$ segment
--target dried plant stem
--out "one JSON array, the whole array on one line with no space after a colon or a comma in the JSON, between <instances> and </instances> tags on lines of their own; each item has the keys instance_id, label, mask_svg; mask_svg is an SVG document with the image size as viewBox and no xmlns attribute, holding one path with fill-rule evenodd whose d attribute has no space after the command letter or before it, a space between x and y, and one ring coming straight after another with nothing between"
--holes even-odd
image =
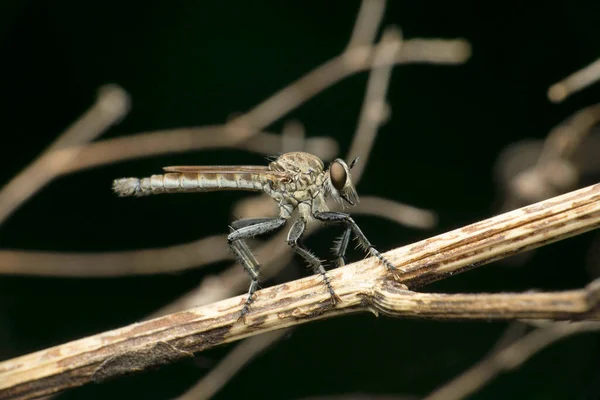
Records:
<instances>
[{"instance_id":1,"label":"dried plant stem","mask_svg":"<svg viewBox=\"0 0 600 400\"><path fill-rule=\"evenodd\" d=\"M349 160L353 159L358 156L362 157L362 161L354 166L352 173L355 180L359 180L364 171L379 128L389 117L389 105L386 101L386 97L393 67L392 61L401 50L402 44L402 38L400 30L394 27L385 29L380 43L376 45L373 60L373 66L370 72L365 95L353 142L349 152Z\"/></svg>"},{"instance_id":2,"label":"dried plant stem","mask_svg":"<svg viewBox=\"0 0 600 400\"><path fill-rule=\"evenodd\" d=\"M595 104L579 110L564 122L552 129L545 140L543 149L540 155L538 163L543 163L558 158L571 159L586 137L589 135L591 128L600 122L600 104Z\"/></svg>"},{"instance_id":3,"label":"dried plant stem","mask_svg":"<svg viewBox=\"0 0 600 400\"><path fill-rule=\"evenodd\" d=\"M243 341L221 360L219 364L182 395L174 400L200 400L209 399L221 389L235 374L260 353L267 349L285 335L288 334L290 329L283 329L276 331L270 332L257 336L249 338Z\"/></svg>"},{"instance_id":4,"label":"dried plant stem","mask_svg":"<svg viewBox=\"0 0 600 400\"><path fill-rule=\"evenodd\" d=\"M335 316L366 311L397 317L452 319L600 319L600 281L593 282L586 289L548 293L442 294L417 293L406 290L404 284L414 287L514 254L592 229L600 225L600 185L594 185L407 246L386 253L387 258L407 271L397 283L391 279L384 268L371 258L331 271L332 285L342 300L336 307L330 307L329 296L318 277L313 276L259 291L247 321L237 320L246 296L240 296L107 332L0 363L0 399L30 398L136 371L190 357L192 353L261 333Z\"/></svg>"},{"instance_id":5,"label":"dried plant stem","mask_svg":"<svg viewBox=\"0 0 600 400\"><path fill-rule=\"evenodd\" d=\"M69 277L101 277L143 275L176 272L234 258L228 248L225 235L214 235L193 242L155 249L140 249L128 251L92 253L79 253L35 251L0 250L0 275L7 275L64 276Z\"/></svg>"},{"instance_id":6,"label":"dried plant stem","mask_svg":"<svg viewBox=\"0 0 600 400\"><path fill-rule=\"evenodd\" d=\"M551 86L548 91L548 98L553 102L557 103L562 101L572 94L592 84L600 79L600 58L591 64L572 74L563 80Z\"/></svg>"},{"instance_id":7,"label":"dried plant stem","mask_svg":"<svg viewBox=\"0 0 600 400\"><path fill-rule=\"evenodd\" d=\"M21 204L58 175L64 167L77 157L78 152L62 153L57 157L55 153L70 146L77 146L91 141L122 118L129 111L129 98L126 92L118 86L108 85L100 88L96 103L51 144L38 158L0 189L0 224L18 208Z\"/></svg>"},{"instance_id":8,"label":"dried plant stem","mask_svg":"<svg viewBox=\"0 0 600 400\"><path fill-rule=\"evenodd\" d=\"M506 371L515 370L535 354L553 343L575 334L600 331L600 322L587 322L571 323L557 322L531 332L476 364L458 377L427 396L423 400L457 400L462 399L479 390L495 377Z\"/></svg>"},{"instance_id":9,"label":"dried plant stem","mask_svg":"<svg viewBox=\"0 0 600 400\"><path fill-rule=\"evenodd\" d=\"M370 69L372 65L374 54L373 46L359 46L350 49L326 62L256 106L249 112L235 119L229 123L232 134L238 140L244 140L255 130L262 129L328 87L355 73ZM470 55L470 45L463 39L449 40L410 39L403 42L402 49L391 62L395 64L425 63L454 64L462 64Z\"/></svg>"},{"instance_id":10,"label":"dried plant stem","mask_svg":"<svg viewBox=\"0 0 600 400\"><path fill-rule=\"evenodd\" d=\"M363 45L350 48L274 94L244 114L223 125L188 128L142 133L106 140L89 145L61 150L61 157L72 157L73 164L65 163L60 168L60 174L75 172L83 169L146 156L208 148L225 147L241 147L254 151L266 151L276 153L267 149L279 146L280 140L271 135L258 133L263 129L326 88L353 74L370 69L375 55L375 46ZM470 44L464 40L413 39L402 42L402 50L390 62L397 65L414 63L461 64L470 57ZM325 160L337 152L329 138L307 139L307 151L319 153L319 149L324 142L332 150L322 155ZM261 136L255 140L252 139L255 134Z\"/></svg>"},{"instance_id":11,"label":"dried plant stem","mask_svg":"<svg viewBox=\"0 0 600 400\"><path fill-rule=\"evenodd\" d=\"M386 0L362 0L355 22L351 36L346 49L350 49L370 45L374 42L381 22L384 16L386 4Z\"/></svg>"},{"instance_id":12,"label":"dried plant stem","mask_svg":"<svg viewBox=\"0 0 600 400\"><path fill-rule=\"evenodd\" d=\"M72 173L85 169L131 159L178 152L188 152L194 150L203 150L215 148L230 148L235 147L263 154L273 155L282 151L282 136L271 133L259 132L242 142L236 142L227 125L214 125L210 126L166 130L133 134L123 137L107 139L76 148L64 149L65 155L74 152L80 152L72 163L64 166L62 174ZM306 139L306 150L328 161L338 153L338 145L334 140L328 137L314 137Z\"/></svg>"}]
</instances>

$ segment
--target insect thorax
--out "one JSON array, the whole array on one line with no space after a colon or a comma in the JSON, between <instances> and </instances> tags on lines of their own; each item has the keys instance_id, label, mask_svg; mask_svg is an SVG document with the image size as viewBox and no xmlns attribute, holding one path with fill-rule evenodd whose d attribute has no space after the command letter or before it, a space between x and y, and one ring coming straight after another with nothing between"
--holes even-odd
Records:
<instances>
[{"instance_id":1,"label":"insect thorax","mask_svg":"<svg viewBox=\"0 0 600 400\"><path fill-rule=\"evenodd\" d=\"M322 197L325 178L323 162L317 157L308 153L298 152L293 152L282 155L275 161L269 164L269 168L273 171L282 172L286 172L286 178L270 181L265 187L265 192L277 201L280 207L282 217L289 218L292 212L301 202L312 208L314 199Z\"/></svg>"}]
</instances>

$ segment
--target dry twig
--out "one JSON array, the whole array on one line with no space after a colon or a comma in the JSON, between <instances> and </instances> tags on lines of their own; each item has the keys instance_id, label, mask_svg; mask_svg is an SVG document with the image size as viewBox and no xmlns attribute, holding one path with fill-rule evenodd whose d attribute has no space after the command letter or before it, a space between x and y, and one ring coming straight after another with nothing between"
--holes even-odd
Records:
<instances>
[{"instance_id":1,"label":"dry twig","mask_svg":"<svg viewBox=\"0 0 600 400\"><path fill-rule=\"evenodd\" d=\"M566 78L550 87L547 94L550 101L557 103L565 100L570 95L592 84L600 79L600 59L582 69L572 74Z\"/></svg>"},{"instance_id":2,"label":"dry twig","mask_svg":"<svg viewBox=\"0 0 600 400\"><path fill-rule=\"evenodd\" d=\"M71 146L77 146L89 142L101 134L112 125L119 121L129 111L129 98L126 92L118 86L108 85L100 88L96 103L51 144L38 158L0 189L0 224L24 202L44 186L61 173L62 169L72 161L78 155L78 151L57 154L62 150Z\"/></svg>"},{"instance_id":3,"label":"dry twig","mask_svg":"<svg viewBox=\"0 0 600 400\"><path fill-rule=\"evenodd\" d=\"M88 278L99 277L142 275L177 272L206 265L233 258L228 249L225 235L214 235L193 242L155 249L142 249L127 251L92 253L80 253L37 251L0 250L0 274L47 276L84 277Z\"/></svg>"},{"instance_id":4,"label":"dry twig","mask_svg":"<svg viewBox=\"0 0 600 400\"><path fill-rule=\"evenodd\" d=\"M203 150L215 148L239 148L258 153L271 155L280 152L283 145L281 136L264 132L259 132L242 141L236 141L236 137L232 135L227 125L217 125L200 127L175 129L133 134L123 137L102 140L85 146L65 149L65 154L71 154L71 152L80 152L72 163L64 166L61 172L63 174L71 173L90 168L131 159L178 152L185 152L199 149ZM328 137L315 137L306 139L305 145L306 151L310 151L326 160L333 158L338 151L338 145L334 140Z\"/></svg>"},{"instance_id":5,"label":"dry twig","mask_svg":"<svg viewBox=\"0 0 600 400\"><path fill-rule=\"evenodd\" d=\"M242 342L237 346L220 361L218 365L181 396L174 400L202 400L211 398L216 393L246 364L252 360L255 356L264 351L281 338L289 333L289 329L284 329L275 331L252 337Z\"/></svg>"},{"instance_id":6,"label":"dry twig","mask_svg":"<svg viewBox=\"0 0 600 400\"><path fill-rule=\"evenodd\" d=\"M396 28L387 28L383 33L380 43L376 46L373 61L373 67L369 75L366 93L364 98L359 120L353 142L349 152L348 160L358 156L362 156L362 161L354 166L352 173L355 180L359 180L365 170L367 158L370 154L379 127L389 118L390 108L386 101L386 97L393 66L392 61L401 52L402 44L401 32Z\"/></svg>"},{"instance_id":7,"label":"dry twig","mask_svg":"<svg viewBox=\"0 0 600 400\"><path fill-rule=\"evenodd\" d=\"M556 319L600 319L600 281L595 281L585 289L550 293L455 294L426 294L407 291L406 287L414 288L490 262L495 260L590 230L600 225L600 185L594 185L520 209L386 253L388 259L406 271L398 283L389 279L385 270L372 258L331 271L332 285L343 301L333 309L319 279L313 276L260 291L245 324L237 319L245 297L241 296L118 329L0 363L0 399L35 397L94 381L99 382L112 377L189 357L195 352L250 336L319 319L363 311L369 311L391 316L448 319L510 319L521 318Z\"/></svg>"},{"instance_id":8,"label":"dry twig","mask_svg":"<svg viewBox=\"0 0 600 400\"><path fill-rule=\"evenodd\" d=\"M587 322L574 323L555 322L531 332L507 346L493 353L448 383L427 396L422 400L457 400L465 398L480 389L501 373L517 369L530 358L543 349L556 342L573 335L583 333L600 331L600 322Z\"/></svg>"}]
</instances>

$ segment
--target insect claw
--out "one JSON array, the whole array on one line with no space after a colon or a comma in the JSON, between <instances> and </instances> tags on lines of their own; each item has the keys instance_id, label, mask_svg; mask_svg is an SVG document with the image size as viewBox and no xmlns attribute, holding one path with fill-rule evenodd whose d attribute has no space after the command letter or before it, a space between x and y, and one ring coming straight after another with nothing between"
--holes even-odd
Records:
<instances>
[{"instance_id":1,"label":"insect claw","mask_svg":"<svg viewBox=\"0 0 600 400\"><path fill-rule=\"evenodd\" d=\"M246 319L246 315L247 315L249 310L248 309L247 307L244 307L240 313L240 314L236 320L236 323L243 322L246 326L247 322Z\"/></svg>"},{"instance_id":2,"label":"insect claw","mask_svg":"<svg viewBox=\"0 0 600 400\"><path fill-rule=\"evenodd\" d=\"M342 301L340 297L334 292L331 292L330 301L330 302L333 308L334 307L339 303Z\"/></svg>"},{"instance_id":3,"label":"insect claw","mask_svg":"<svg viewBox=\"0 0 600 400\"><path fill-rule=\"evenodd\" d=\"M405 270L392 266L391 267L385 263L385 267L386 267L388 271L392 276L395 281L401 281L404 273L406 272Z\"/></svg>"}]
</instances>

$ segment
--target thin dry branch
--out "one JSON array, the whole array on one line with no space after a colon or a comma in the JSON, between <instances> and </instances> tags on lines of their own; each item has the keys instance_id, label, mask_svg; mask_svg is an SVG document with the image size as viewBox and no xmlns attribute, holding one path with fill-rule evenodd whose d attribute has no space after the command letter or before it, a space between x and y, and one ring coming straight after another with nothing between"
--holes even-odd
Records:
<instances>
[{"instance_id":1,"label":"thin dry branch","mask_svg":"<svg viewBox=\"0 0 600 400\"><path fill-rule=\"evenodd\" d=\"M281 136L271 133L259 132L244 141L235 141L227 125L208 126L167 130L133 134L123 137L102 140L79 148L66 149L64 153L80 152L71 164L65 165L61 173L64 174L76 172L85 169L122 161L138 158L171 153L220 148L239 148L258 153L272 155L281 151L283 145ZM312 137L305 140L305 151L311 152L326 160L332 159L338 153L338 145L334 140L328 137Z\"/></svg>"},{"instance_id":2,"label":"thin dry branch","mask_svg":"<svg viewBox=\"0 0 600 400\"><path fill-rule=\"evenodd\" d=\"M347 48L350 49L370 45L374 42L381 22L384 16L386 4L386 0L363 0L360 7Z\"/></svg>"},{"instance_id":3,"label":"thin dry branch","mask_svg":"<svg viewBox=\"0 0 600 400\"><path fill-rule=\"evenodd\" d=\"M584 289L549 293L453 294L429 294L412 292L405 289L441 279L477 266L592 229L600 225L600 185L594 185L520 209L386 253L387 258L407 271L397 283L390 279L385 269L372 258L331 271L332 286L342 300L336 307L330 307L329 296L318 277L313 276L256 292L256 300L246 321L239 321L239 313L246 296L240 296L107 332L0 363L0 399L36 397L90 382L100 382L109 378L190 357L196 352L257 334L334 316L366 311L397 317L452 319L600 319L600 279Z\"/></svg>"},{"instance_id":4,"label":"thin dry branch","mask_svg":"<svg viewBox=\"0 0 600 400\"><path fill-rule=\"evenodd\" d=\"M225 260L234 259L228 248L225 235L215 235L191 242L162 248L112 252L90 253L80 253L36 251L0 250L0 274L7 275L63 276L74 277L106 277L140 275L177 272Z\"/></svg>"},{"instance_id":5,"label":"thin dry branch","mask_svg":"<svg viewBox=\"0 0 600 400\"><path fill-rule=\"evenodd\" d=\"M358 204L352 208L351 215L369 215L384 218L405 226L420 229L431 229L435 227L437 223L437 216L435 212L428 210L412 206L399 202L375 196L361 196ZM272 199L266 196L256 196L242 199L238 201L233 210L232 214L238 217L243 218L256 217L268 215L274 215L278 212L277 204L272 201Z\"/></svg>"},{"instance_id":6,"label":"thin dry branch","mask_svg":"<svg viewBox=\"0 0 600 400\"><path fill-rule=\"evenodd\" d=\"M380 42L375 46L375 54L373 58L373 66L370 72L365 95L353 142L349 152L349 160L358 156L362 156L362 161L354 166L352 173L355 180L359 180L364 171L379 128L390 117L390 106L386 101L386 97L393 67L392 60L400 53L402 46L402 36L400 30L394 27L385 29Z\"/></svg>"},{"instance_id":7,"label":"thin dry branch","mask_svg":"<svg viewBox=\"0 0 600 400\"><path fill-rule=\"evenodd\" d=\"M438 389L422 400L457 400L465 398L480 389L501 373L517 369L530 358L546 347L556 342L576 334L600 331L600 322L584 322L573 323L555 322L548 326L536 329L518 340L479 362L452 381Z\"/></svg>"},{"instance_id":8,"label":"thin dry branch","mask_svg":"<svg viewBox=\"0 0 600 400\"><path fill-rule=\"evenodd\" d=\"M273 146L274 138L265 134L253 141L253 136L263 129L326 88L353 74L370 69L375 55L375 47L371 46L353 47L353 48L328 61L260 103L251 110L224 125L190 128L142 133L101 141L82 148L66 149L64 154L70 154L70 151L82 151L81 156L74 159L72 165L64 165L61 173L70 173L83 169L141 157L200 149L224 147L242 147L255 151L266 152L269 148L256 148L256 143L263 143ZM403 42L402 49L392 61L395 65L415 63L462 64L470 55L470 45L463 39L445 40L411 39ZM306 150L316 149L322 142L313 142L309 138ZM323 154L323 158L327 159L330 154ZM359 53L366 56L356 58Z\"/></svg>"},{"instance_id":9,"label":"thin dry branch","mask_svg":"<svg viewBox=\"0 0 600 400\"><path fill-rule=\"evenodd\" d=\"M321 65L264 101L245 114L235 119L229 123L232 134L240 141L245 139L253 132L267 126L279 118L330 86L355 73L370 69L372 64L374 53L373 46L351 48ZM470 46L467 41L460 39L453 40L429 39L413 39L403 42L402 51L398 53L393 61L394 64L426 63L445 64L462 64L470 55Z\"/></svg>"},{"instance_id":10,"label":"thin dry branch","mask_svg":"<svg viewBox=\"0 0 600 400\"><path fill-rule=\"evenodd\" d=\"M238 345L219 362L219 364L182 395L174 400L202 400L212 398L235 374L260 353L267 349L282 337L289 333L289 329L282 329L249 338Z\"/></svg>"},{"instance_id":11,"label":"thin dry branch","mask_svg":"<svg viewBox=\"0 0 600 400\"><path fill-rule=\"evenodd\" d=\"M194 269L217 262L234 259L228 248L224 235L215 235L191 242L162 248L144 249L125 251L90 253L12 250L0 250L0 275L19 275L85 277L89 278L140 275L178 272L190 269ZM408 226L421 229L432 229L438 220L435 213L390 200L366 195L353 210L353 215L375 215ZM233 214L242 217L262 215L271 215L276 213L276 204L269 198L259 198L243 199L235 209ZM187 308L193 305L204 304L234 295L240 289L238 284L225 287L226 293L220 298L211 298L209 302L197 302L179 309ZM242 270L235 263L232 267L237 282L247 284L246 280L241 279L244 275ZM273 241L291 256L292 253L287 246L280 246L285 243L285 238L278 237ZM270 267L270 263L264 263L269 277L280 269ZM268 252L279 257L279 252ZM284 257L286 264L290 257ZM209 293L202 287L202 293ZM311 230L305 236L315 232ZM258 254L265 253L259 249ZM177 310L169 308L173 312Z\"/></svg>"},{"instance_id":12,"label":"thin dry branch","mask_svg":"<svg viewBox=\"0 0 600 400\"><path fill-rule=\"evenodd\" d=\"M562 101L572 94L583 89L592 84L600 79L600 58L598 60L578 71L577 71L561 81L551 86L548 91L547 95L550 101L557 103Z\"/></svg>"},{"instance_id":13,"label":"thin dry branch","mask_svg":"<svg viewBox=\"0 0 600 400\"><path fill-rule=\"evenodd\" d=\"M64 167L77 157L78 152L62 153L58 156L54 153L71 146L77 146L88 142L94 139L122 118L129 111L129 98L126 92L116 85L107 85L100 88L95 104L54 141L40 156L4 186L0 190L0 224L18 208L24 202L58 175Z\"/></svg>"}]
</instances>

